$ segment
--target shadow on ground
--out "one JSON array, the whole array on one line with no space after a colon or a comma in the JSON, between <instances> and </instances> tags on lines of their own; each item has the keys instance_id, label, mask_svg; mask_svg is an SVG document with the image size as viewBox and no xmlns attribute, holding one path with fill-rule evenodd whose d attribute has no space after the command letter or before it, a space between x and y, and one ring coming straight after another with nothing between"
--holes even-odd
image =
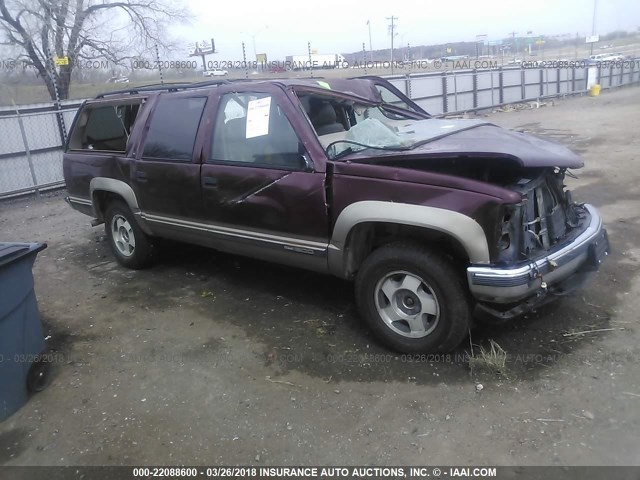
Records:
<instances>
[{"instance_id":1,"label":"shadow on ground","mask_svg":"<svg viewBox=\"0 0 640 480\"><path fill-rule=\"evenodd\" d=\"M110 281L104 283L115 308L133 305L154 312L161 312L176 308L191 309L206 316L214 312L216 322L223 321L240 328L263 346L258 360L273 371L273 378L293 370L329 381L349 380L358 382L387 381L412 382L416 384L466 382L480 375L469 371L468 356L471 351L469 339L449 355L404 355L391 352L376 341L357 314L353 298L353 284L335 278L246 258L232 256L195 246L171 243L164 246L158 264L149 270L132 272L116 265L100 230L95 230L83 245L68 257L80 268L87 269L97 278L109 276ZM634 270L615 252L597 275L574 296L561 299L508 324L500 326L475 325L471 332L474 355L482 348L488 351L491 339L506 352L504 375L484 371L481 376L484 381L507 381L532 379L564 357L578 353L582 343L597 341L600 337L573 333L587 330L607 328L614 309L615 296L608 294L602 285L612 282L624 284ZM219 341L212 337L211 345Z\"/></svg>"}]
</instances>

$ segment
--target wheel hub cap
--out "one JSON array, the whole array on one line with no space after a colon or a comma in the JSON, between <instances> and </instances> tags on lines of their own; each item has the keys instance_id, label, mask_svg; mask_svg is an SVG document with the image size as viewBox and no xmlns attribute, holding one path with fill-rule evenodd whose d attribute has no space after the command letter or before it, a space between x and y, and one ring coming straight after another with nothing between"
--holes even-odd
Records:
<instances>
[{"instance_id":1,"label":"wheel hub cap","mask_svg":"<svg viewBox=\"0 0 640 480\"><path fill-rule=\"evenodd\" d=\"M111 227L112 239L115 246L119 253L126 257L133 255L135 248L135 237L130 223L124 216L117 214L111 219Z\"/></svg>"},{"instance_id":2,"label":"wheel hub cap","mask_svg":"<svg viewBox=\"0 0 640 480\"><path fill-rule=\"evenodd\" d=\"M374 301L379 315L388 327L396 333L409 338L422 338L432 333L439 321L440 309L437 297L432 287L417 275L403 271L397 271L388 274L379 281L376 288Z\"/></svg>"}]
</instances>

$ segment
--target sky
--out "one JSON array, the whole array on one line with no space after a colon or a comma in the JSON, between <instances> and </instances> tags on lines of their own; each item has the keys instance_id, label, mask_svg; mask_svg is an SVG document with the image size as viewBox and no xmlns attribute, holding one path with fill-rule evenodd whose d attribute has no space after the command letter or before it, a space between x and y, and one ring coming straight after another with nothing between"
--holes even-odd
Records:
<instances>
[{"instance_id":1,"label":"sky","mask_svg":"<svg viewBox=\"0 0 640 480\"><path fill-rule=\"evenodd\" d=\"M475 41L476 35L486 34L489 40L507 37L514 31L525 36L527 31L532 31L534 35L591 34L594 0L455 0L445 1L423 0L402 0L394 1L370 0L363 2L344 0L283 0L275 2L260 0L243 0L234 2L203 0L183 0L195 17L190 24L176 25L172 28L174 36L184 43L185 59L188 43L214 37L218 54L209 56L208 60L233 61L242 60L242 44L244 40L248 60L255 60L254 53L267 53L269 60L282 60L287 55L302 55L307 53L307 41L320 54L349 53L361 50L363 41L369 50L369 31L366 21L370 21L373 49L389 48L388 17L397 16L397 34L395 41L397 46L436 44L457 41ZM596 33L602 34L616 30L636 30L640 25L640 0L597 0Z\"/></svg>"}]
</instances>

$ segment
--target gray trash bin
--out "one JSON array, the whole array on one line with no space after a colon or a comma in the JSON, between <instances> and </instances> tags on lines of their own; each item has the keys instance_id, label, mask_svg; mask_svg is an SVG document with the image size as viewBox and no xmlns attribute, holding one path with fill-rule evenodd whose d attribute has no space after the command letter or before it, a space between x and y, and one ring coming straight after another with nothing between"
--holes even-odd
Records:
<instances>
[{"instance_id":1,"label":"gray trash bin","mask_svg":"<svg viewBox=\"0 0 640 480\"><path fill-rule=\"evenodd\" d=\"M43 330L35 296L32 269L37 253L46 248L47 244L37 243L0 243L0 421L4 420L26 403L30 391L38 391L46 386L47 374L47 365L42 354L45 347Z\"/></svg>"}]
</instances>

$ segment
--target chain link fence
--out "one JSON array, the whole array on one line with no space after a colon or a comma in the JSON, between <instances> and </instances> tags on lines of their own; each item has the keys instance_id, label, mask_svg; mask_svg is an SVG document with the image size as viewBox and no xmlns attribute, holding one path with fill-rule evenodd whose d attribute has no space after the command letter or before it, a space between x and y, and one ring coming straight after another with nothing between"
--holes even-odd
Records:
<instances>
[{"instance_id":1,"label":"chain link fence","mask_svg":"<svg viewBox=\"0 0 640 480\"><path fill-rule=\"evenodd\" d=\"M605 89L640 83L639 60L633 60L604 67L588 66L581 68L525 68L517 66L483 70L449 71L390 76L388 80L429 112L437 116L490 108L512 103L531 101L545 98L585 93L591 85L598 83ZM81 100L14 107L0 107L0 198L64 186L62 155L67 133L66 125L71 125Z\"/></svg>"},{"instance_id":2,"label":"chain link fence","mask_svg":"<svg viewBox=\"0 0 640 480\"><path fill-rule=\"evenodd\" d=\"M64 186L64 180L62 170L62 154L66 136L66 125L70 125L79 106L77 100L58 105L44 104L0 108L0 170L0 197L17 195L25 193Z\"/></svg>"}]
</instances>

